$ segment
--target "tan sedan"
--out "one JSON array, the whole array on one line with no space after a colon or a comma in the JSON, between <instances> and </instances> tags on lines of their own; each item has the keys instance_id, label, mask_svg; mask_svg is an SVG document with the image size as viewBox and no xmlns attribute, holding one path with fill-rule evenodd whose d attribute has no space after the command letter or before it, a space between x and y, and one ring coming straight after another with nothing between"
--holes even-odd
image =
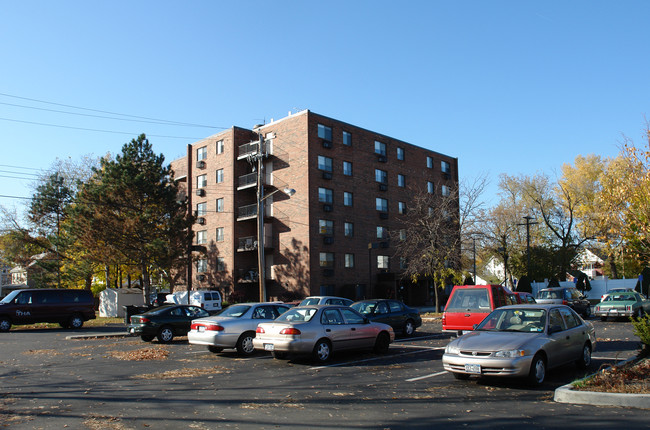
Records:
<instances>
[{"instance_id":1,"label":"tan sedan","mask_svg":"<svg viewBox=\"0 0 650 430\"><path fill-rule=\"evenodd\" d=\"M447 345L442 360L444 369L452 373L458 379L466 379L472 376L495 376L526 377L533 385L539 385L545 380L547 370L574 361L579 367L586 368L591 364L591 354L596 345L595 329L591 323L582 319L574 310L564 305L541 305L515 305L498 308L488 315L473 331L455 339Z\"/></svg>"}]
</instances>

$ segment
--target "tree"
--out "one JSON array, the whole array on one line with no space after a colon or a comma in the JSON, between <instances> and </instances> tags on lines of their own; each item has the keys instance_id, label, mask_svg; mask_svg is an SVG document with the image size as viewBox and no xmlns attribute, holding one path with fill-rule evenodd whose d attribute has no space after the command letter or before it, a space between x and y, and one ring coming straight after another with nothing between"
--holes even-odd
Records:
<instances>
[{"instance_id":1,"label":"tree","mask_svg":"<svg viewBox=\"0 0 650 430\"><path fill-rule=\"evenodd\" d=\"M116 156L115 160L103 159L99 168L94 169L92 178L80 189L73 208L75 221L72 230L75 239L85 244L95 243L93 256L98 259L108 259L118 263L127 261L137 265L143 277L143 292L147 301L151 293L150 273L158 268L170 272L173 261L186 255L187 248L178 244L187 244L191 236L191 217L187 213L186 199L182 198L169 166L164 166L164 155L154 155L151 145L144 134L123 146L121 154Z\"/></svg>"}]
</instances>

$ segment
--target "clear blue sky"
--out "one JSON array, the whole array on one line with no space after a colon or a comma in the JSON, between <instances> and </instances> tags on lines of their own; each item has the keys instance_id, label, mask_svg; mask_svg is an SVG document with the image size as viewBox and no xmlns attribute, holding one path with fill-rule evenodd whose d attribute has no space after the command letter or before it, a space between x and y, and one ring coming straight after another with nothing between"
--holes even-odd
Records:
<instances>
[{"instance_id":1,"label":"clear blue sky","mask_svg":"<svg viewBox=\"0 0 650 430\"><path fill-rule=\"evenodd\" d=\"M623 133L641 144L646 115L650 114L650 1L341 1L66 1L0 0L0 195L28 197L30 180L11 178L49 168L56 159L120 152L122 145L144 131L157 151L170 161L183 155L187 144L235 125L245 127L286 116L289 110L306 109L459 158L461 179L484 171L491 177L493 194L499 173L559 172L562 163L572 163L578 154L616 155ZM145 123L128 116L129 121L65 114L44 109L103 116L111 115L61 105L208 126L213 128ZM0 204L11 207L24 201L0 196Z\"/></svg>"}]
</instances>

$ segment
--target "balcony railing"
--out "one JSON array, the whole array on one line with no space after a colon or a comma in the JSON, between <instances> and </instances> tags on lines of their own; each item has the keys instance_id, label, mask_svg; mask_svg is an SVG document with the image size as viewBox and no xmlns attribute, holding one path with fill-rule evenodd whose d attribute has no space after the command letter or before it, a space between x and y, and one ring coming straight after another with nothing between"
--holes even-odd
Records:
<instances>
[{"instance_id":1,"label":"balcony railing","mask_svg":"<svg viewBox=\"0 0 650 430\"><path fill-rule=\"evenodd\" d=\"M256 250L258 246L257 238L254 236L248 236L250 237L245 237L239 238L237 251L241 252L244 251Z\"/></svg>"},{"instance_id":2,"label":"balcony railing","mask_svg":"<svg viewBox=\"0 0 650 430\"><path fill-rule=\"evenodd\" d=\"M257 185L257 173L251 173L239 177L238 180L238 190L251 187Z\"/></svg>"},{"instance_id":3,"label":"balcony railing","mask_svg":"<svg viewBox=\"0 0 650 430\"><path fill-rule=\"evenodd\" d=\"M238 210L238 215L237 219L240 220L246 219L253 218L257 216L257 204L251 204L253 205L248 205L239 207Z\"/></svg>"},{"instance_id":4,"label":"balcony railing","mask_svg":"<svg viewBox=\"0 0 650 430\"><path fill-rule=\"evenodd\" d=\"M258 151L258 146L259 142L250 142L250 143L242 145L239 146L238 159L241 159L246 157L250 155L256 154Z\"/></svg>"}]
</instances>

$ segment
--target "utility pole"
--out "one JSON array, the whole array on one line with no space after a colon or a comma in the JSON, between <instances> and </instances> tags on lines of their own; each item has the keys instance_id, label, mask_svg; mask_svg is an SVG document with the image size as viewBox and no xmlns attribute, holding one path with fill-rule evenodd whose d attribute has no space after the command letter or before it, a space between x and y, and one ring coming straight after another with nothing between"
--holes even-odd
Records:
<instances>
[{"instance_id":1,"label":"utility pole","mask_svg":"<svg viewBox=\"0 0 650 430\"><path fill-rule=\"evenodd\" d=\"M187 144L187 180L187 204L188 216L192 217L192 197L193 189L192 168L193 164L192 155L192 144ZM187 292L187 304L190 305L190 297L192 286L192 282L193 270L192 265L193 237L190 233L187 244L187 269L186 267L187 284L186 288Z\"/></svg>"},{"instance_id":2,"label":"utility pole","mask_svg":"<svg viewBox=\"0 0 650 430\"><path fill-rule=\"evenodd\" d=\"M473 269L474 285L478 284L477 283L476 278L477 277L476 270L476 238L474 237L472 238L473 242Z\"/></svg>"},{"instance_id":3,"label":"utility pole","mask_svg":"<svg viewBox=\"0 0 650 430\"><path fill-rule=\"evenodd\" d=\"M257 161L257 231L258 271L259 293L260 301L265 303L266 299L265 266L265 255L264 250L265 246L264 241L264 199L263 152L263 147L264 141L262 132L258 130L258 145L256 157Z\"/></svg>"},{"instance_id":4,"label":"utility pole","mask_svg":"<svg viewBox=\"0 0 650 430\"><path fill-rule=\"evenodd\" d=\"M530 282L530 272L529 267L530 269L530 225L539 224L536 222L531 222L531 220L535 219L534 217L527 215L522 218L524 218L526 222L525 223L517 224L518 225L525 225L526 227L527 252L527 265L526 269L527 269L526 273Z\"/></svg>"}]
</instances>

